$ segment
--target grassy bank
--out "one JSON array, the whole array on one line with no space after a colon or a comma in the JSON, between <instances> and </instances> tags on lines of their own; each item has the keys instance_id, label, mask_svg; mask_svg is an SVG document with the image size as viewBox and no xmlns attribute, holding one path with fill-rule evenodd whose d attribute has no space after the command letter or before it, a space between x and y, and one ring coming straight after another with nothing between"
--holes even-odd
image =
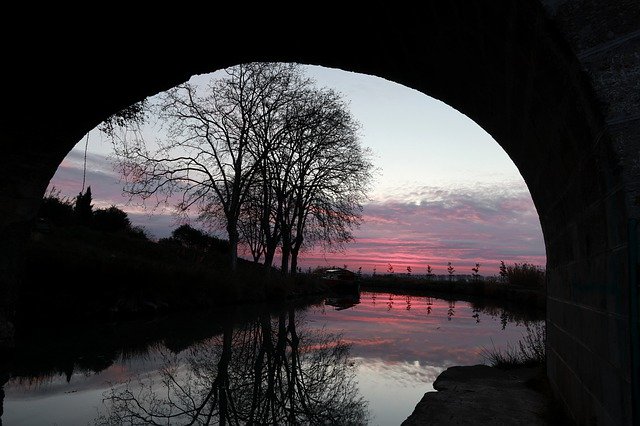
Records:
<instances>
[{"instance_id":1,"label":"grassy bank","mask_svg":"<svg viewBox=\"0 0 640 426\"><path fill-rule=\"evenodd\" d=\"M204 259L178 253L174 248L127 234L103 232L81 226L52 227L47 233L34 232L28 252L25 278L20 290L18 312L19 320L102 318L122 318L248 302L290 299L321 292L322 288L303 275L296 277L283 277L276 271L267 274L262 266L239 259L238 270L233 274L227 266L227 255L213 254Z\"/></svg>"}]
</instances>

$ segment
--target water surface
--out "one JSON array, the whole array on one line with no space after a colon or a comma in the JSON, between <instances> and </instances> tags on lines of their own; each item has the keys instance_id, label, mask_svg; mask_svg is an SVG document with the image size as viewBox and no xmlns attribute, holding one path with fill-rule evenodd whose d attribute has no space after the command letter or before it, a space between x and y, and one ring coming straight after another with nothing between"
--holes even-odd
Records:
<instances>
[{"instance_id":1,"label":"water surface","mask_svg":"<svg viewBox=\"0 0 640 426\"><path fill-rule=\"evenodd\" d=\"M217 424L223 418L232 424L253 421L263 424L310 423L366 423L374 425L397 425L408 417L425 392L433 390L433 382L440 372L452 365L472 365L484 362L483 349L502 348L517 341L526 332L526 326L541 321L540 313L532 315L477 303L384 293L362 292L359 297L335 297L304 307L297 306L228 308L212 314L198 314L104 326L58 328L51 330L41 327L21 337L16 357L8 365L10 379L5 384L3 424L102 424L139 423L182 424L192 422Z\"/></svg>"}]
</instances>

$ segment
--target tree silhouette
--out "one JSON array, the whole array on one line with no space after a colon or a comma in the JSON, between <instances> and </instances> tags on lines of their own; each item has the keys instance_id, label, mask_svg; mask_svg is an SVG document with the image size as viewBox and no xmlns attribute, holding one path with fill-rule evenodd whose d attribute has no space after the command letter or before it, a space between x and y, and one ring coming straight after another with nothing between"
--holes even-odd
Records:
<instances>
[{"instance_id":1,"label":"tree silhouette","mask_svg":"<svg viewBox=\"0 0 640 426\"><path fill-rule=\"evenodd\" d=\"M92 208L93 208L92 201L92 197L91 188L92 187L88 186L84 194L81 191L76 198L74 210L79 224L86 225L90 224L93 215Z\"/></svg>"},{"instance_id":2,"label":"tree silhouette","mask_svg":"<svg viewBox=\"0 0 640 426\"><path fill-rule=\"evenodd\" d=\"M113 205L108 208L96 210L93 214L93 219L92 226L96 229L107 232L121 232L131 230L131 223L126 212Z\"/></svg>"},{"instance_id":3,"label":"tree silhouette","mask_svg":"<svg viewBox=\"0 0 640 426\"><path fill-rule=\"evenodd\" d=\"M479 270L480 264L476 262L475 267L471 268L471 269L473 272L472 276L473 274L474 281L478 281L479 277Z\"/></svg>"},{"instance_id":4,"label":"tree silhouette","mask_svg":"<svg viewBox=\"0 0 640 426\"><path fill-rule=\"evenodd\" d=\"M286 189L280 216L282 238L281 245L282 259L281 270L295 272L300 250L320 244L327 250L339 250L347 243L353 240L352 229L361 224L361 211L371 177L370 172L372 167L369 151L361 146L357 134L359 126L338 93L327 89L315 89L307 88L291 104L287 119L288 127L287 137L275 152L278 158L272 166L278 170L278 176L274 181L283 183L276 189Z\"/></svg>"},{"instance_id":5,"label":"tree silhouette","mask_svg":"<svg viewBox=\"0 0 640 426\"><path fill-rule=\"evenodd\" d=\"M502 262L501 260L499 270L499 275L501 279L501 281L505 282L507 278L508 273L507 272L507 268L503 260Z\"/></svg>"},{"instance_id":6,"label":"tree silhouette","mask_svg":"<svg viewBox=\"0 0 640 426\"><path fill-rule=\"evenodd\" d=\"M177 208L182 212L197 211L199 219L210 225L222 226L228 234L230 267L236 269L239 244L246 244L256 262L262 258L269 271L278 246L282 254L282 272L296 273L298 255L304 249L320 243L329 249L338 249L353 239L352 229L360 224L362 206L370 179L371 164L369 151L361 146L357 134L358 126L340 95L336 91L315 88L311 79L303 78L301 66L294 64L269 63L248 63L225 69L224 77L212 80L206 90L185 83L165 92L156 110L167 127L167 140L160 141L158 150L150 151L142 137L116 143L120 171L126 181L125 191L131 195L168 201L177 198Z\"/></svg>"},{"instance_id":7,"label":"tree silhouette","mask_svg":"<svg viewBox=\"0 0 640 426\"><path fill-rule=\"evenodd\" d=\"M447 271L449 275L449 280L451 281L453 278L453 274L455 271L455 269L451 262L448 262Z\"/></svg>"},{"instance_id":8,"label":"tree silhouette","mask_svg":"<svg viewBox=\"0 0 640 426\"><path fill-rule=\"evenodd\" d=\"M225 69L225 78L212 80L204 94L191 84L184 83L164 93L157 112L167 125L168 139L160 142L158 151L150 152L142 138L123 142L117 147L120 169L127 182L125 190L132 195L147 198L158 196L166 201L175 194L179 196L178 209L184 212L194 207L205 213L204 220L222 219L230 244L230 266L235 270L237 263L237 250L240 237L238 223L251 187L255 183L260 164L266 153L262 150L252 132L267 115L266 110L276 107L292 81L290 77L291 64L251 63Z\"/></svg>"}]
</instances>

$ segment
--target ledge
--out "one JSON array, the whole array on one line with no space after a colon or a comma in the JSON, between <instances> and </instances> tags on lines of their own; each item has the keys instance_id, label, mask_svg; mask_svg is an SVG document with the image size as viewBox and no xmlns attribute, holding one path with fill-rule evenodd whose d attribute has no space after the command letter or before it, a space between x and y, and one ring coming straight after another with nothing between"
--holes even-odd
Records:
<instances>
[{"instance_id":1,"label":"ledge","mask_svg":"<svg viewBox=\"0 0 640 426\"><path fill-rule=\"evenodd\" d=\"M539 368L521 368L510 370L503 370L483 365L474 366L451 367L440 374L434 383L435 392L426 393L413 412L402 424L404 426L437 425L549 425L549 402L547 396L533 389L531 385L539 375Z\"/></svg>"}]
</instances>

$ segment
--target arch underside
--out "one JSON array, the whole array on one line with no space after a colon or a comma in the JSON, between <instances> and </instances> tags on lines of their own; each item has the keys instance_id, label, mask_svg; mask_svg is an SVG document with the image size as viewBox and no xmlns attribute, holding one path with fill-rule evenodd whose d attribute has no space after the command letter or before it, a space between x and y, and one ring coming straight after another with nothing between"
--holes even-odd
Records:
<instances>
[{"instance_id":1,"label":"arch underside","mask_svg":"<svg viewBox=\"0 0 640 426\"><path fill-rule=\"evenodd\" d=\"M555 390L579 422L599 421L604 424L628 424L632 423L634 350L634 293L636 286L631 242L637 233L638 208L632 203L640 184L617 145L638 149L639 120L612 121L594 87L592 74L586 73L570 29L563 28L563 6L549 9L533 1L482 2L458 0L399 10L375 4L363 16L348 16L327 6L297 22L273 15L266 26L242 27L242 37L229 25L155 32L143 24L132 33L115 33L111 27L85 29L96 49L84 51L73 36L46 37L38 47L10 49L9 57L15 57L6 98L13 107L3 118L4 153L0 161L0 253L1 299L7 301L0 315L10 319L12 294L19 277L20 249L45 188L62 159L81 137L109 115L130 104L187 80L190 76L249 61L264 60L315 64L379 76L405 85L443 101L469 116L493 136L515 163L528 186L540 217L548 258L548 373ZM633 40L622 48L632 50L639 45ZM633 28L615 27L628 34ZM631 2L618 2L620 8Z\"/></svg>"}]
</instances>

